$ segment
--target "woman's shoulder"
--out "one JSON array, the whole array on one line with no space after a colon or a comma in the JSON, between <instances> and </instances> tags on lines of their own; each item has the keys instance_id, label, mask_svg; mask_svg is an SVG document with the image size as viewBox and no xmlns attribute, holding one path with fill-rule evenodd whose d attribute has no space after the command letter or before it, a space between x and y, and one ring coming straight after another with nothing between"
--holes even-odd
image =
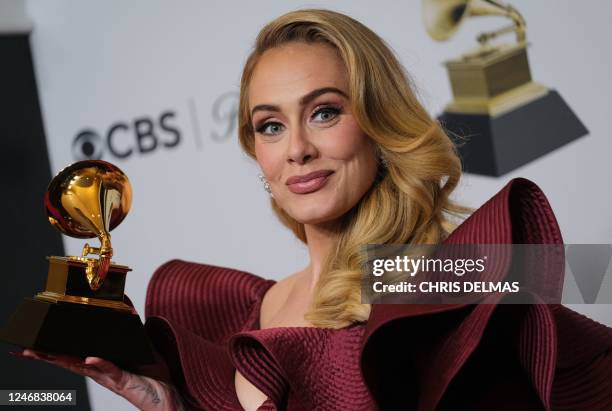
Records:
<instances>
[{"instance_id":1,"label":"woman's shoulder","mask_svg":"<svg viewBox=\"0 0 612 411\"><path fill-rule=\"evenodd\" d=\"M243 296L252 298L263 296L263 292L269 288L274 282L263 278L252 273L234 268L198 262L187 261L179 259L173 259L163 264L156 269L149 282L147 290L147 300L154 295L158 300L161 294L170 297L174 293L181 292L190 296L196 296L200 301L203 297L218 298L225 298Z\"/></svg>"},{"instance_id":2,"label":"woman's shoulder","mask_svg":"<svg viewBox=\"0 0 612 411\"><path fill-rule=\"evenodd\" d=\"M189 277L198 276L204 281L236 281L250 283L264 282L268 280L247 271L225 266L200 262L181 260L183 259L173 259L164 263L157 268L153 274L151 281L155 281L159 277L169 278L169 276L178 277Z\"/></svg>"},{"instance_id":3,"label":"woman's shoulder","mask_svg":"<svg viewBox=\"0 0 612 411\"><path fill-rule=\"evenodd\" d=\"M274 280L267 280L249 272L229 267L174 259L163 264L154 273L148 285L145 306L145 315L147 319L151 317L162 317L173 324L185 327L212 340L217 340L241 329L249 319L253 307L260 302L267 290L274 284Z\"/></svg>"}]
</instances>

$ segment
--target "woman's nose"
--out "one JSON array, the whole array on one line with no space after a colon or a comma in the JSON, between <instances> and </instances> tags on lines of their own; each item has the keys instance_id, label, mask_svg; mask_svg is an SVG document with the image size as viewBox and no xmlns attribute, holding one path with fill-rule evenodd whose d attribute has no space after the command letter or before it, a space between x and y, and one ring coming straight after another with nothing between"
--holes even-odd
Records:
<instances>
[{"instance_id":1,"label":"woman's nose","mask_svg":"<svg viewBox=\"0 0 612 411\"><path fill-rule=\"evenodd\" d=\"M317 150L314 144L310 140L307 131L302 128L294 128L290 133L287 160L290 162L294 162L298 164L304 164L317 156Z\"/></svg>"}]
</instances>

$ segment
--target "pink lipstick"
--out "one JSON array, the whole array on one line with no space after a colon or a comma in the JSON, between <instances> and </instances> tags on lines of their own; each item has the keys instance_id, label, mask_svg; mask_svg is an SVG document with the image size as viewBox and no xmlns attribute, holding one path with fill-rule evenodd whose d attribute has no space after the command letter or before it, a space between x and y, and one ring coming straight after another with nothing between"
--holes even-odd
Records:
<instances>
[{"instance_id":1,"label":"pink lipstick","mask_svg":"<svg viewBox=\"0 0 612 411\"><path fill-rule=\"evenodd\" d=\"M320 170L303 175L293 176L287 179L286 183L290 191L297 194L305 194L314 192L322 188L326 183L333 171L331 170Z\"/></svg>"}]
</instances>

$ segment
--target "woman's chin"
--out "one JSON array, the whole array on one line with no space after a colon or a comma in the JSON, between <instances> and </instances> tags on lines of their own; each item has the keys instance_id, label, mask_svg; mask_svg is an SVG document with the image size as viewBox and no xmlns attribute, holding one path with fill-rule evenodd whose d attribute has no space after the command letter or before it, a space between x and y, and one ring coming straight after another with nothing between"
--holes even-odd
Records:
<instances>
[{"instance_id":1,"label":"woman's chin","mask_svg":"<svg viewBox=\"0 0 612 411\"><path fill-rule=\"evenodd\" d=\"M283 207L292 218L302 224L320 224L334 221L344 214L347 210L346 204L338 200L336 196L322 195L296 199L288 203L287 207Z\"/></svg>"},{"instance_id":2,"label":"woman's chin","mask_svg":"<svg viewBox=\"0 0 612 411\"><path fill-rule=\"evenodd\" d=\"M299 212L290 213L291 217L297 221L302 224L306 224L311 225L328 223L336 220L342 213L336 213L326 210L321 210L320 208L317 210L311 210Z\"/></svg>"}]
</instances>

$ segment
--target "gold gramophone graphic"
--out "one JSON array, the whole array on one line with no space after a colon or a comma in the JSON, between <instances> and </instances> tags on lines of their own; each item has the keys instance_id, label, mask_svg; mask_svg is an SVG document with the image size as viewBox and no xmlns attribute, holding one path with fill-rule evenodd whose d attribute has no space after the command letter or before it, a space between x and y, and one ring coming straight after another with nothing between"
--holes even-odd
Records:
<instances>
[{"instance_id":1,"label":"gold gramophone graphic","mask_svg":"<svg viewBox=\"0 0 612 411\"><path fill-rule=\"evenodd\" d=\"M527 54L526 23L521 14L512 6L496 0L423 0L422 4L424 24L429 35L438 42L451 38L467 18L479 16L504 16L511 20L512 24L493 31L481 33L477 38L479 45L457 58L445 62L453 94L453 101L447 105L439 119L451 135L469 135L469 142L460 141L458 148L463 161L465 171L473 173L500 176L588 133L588 131L558 93L532 80ZM516 42L492 44L492 40L507 33L515 33Z\"/></svg>"},{"instance_id":2,"label":"gold gramophone graphic","mask_svg":"<svg viewBox=\"0 0 612 411\"><path fill-rule=\"evenodd\" d=\"M50 223L64 234L79 238L97 237L100 241L100 248L85 244L81 256L49 257L49 269L45 290L23 301L0 334L0 339L26 348L82 356L98 356L112 361L126 368L153 362L153 353L140 318L131 305L126 304L124 297L126 275L130 268L110 261L113 254L110 232L123 221L131 206L132 190L127 176L113 164L99 160L86 160L72 164L61 171L52 180L45 195L44 203Z\"/></svg>"}]
</instances>

